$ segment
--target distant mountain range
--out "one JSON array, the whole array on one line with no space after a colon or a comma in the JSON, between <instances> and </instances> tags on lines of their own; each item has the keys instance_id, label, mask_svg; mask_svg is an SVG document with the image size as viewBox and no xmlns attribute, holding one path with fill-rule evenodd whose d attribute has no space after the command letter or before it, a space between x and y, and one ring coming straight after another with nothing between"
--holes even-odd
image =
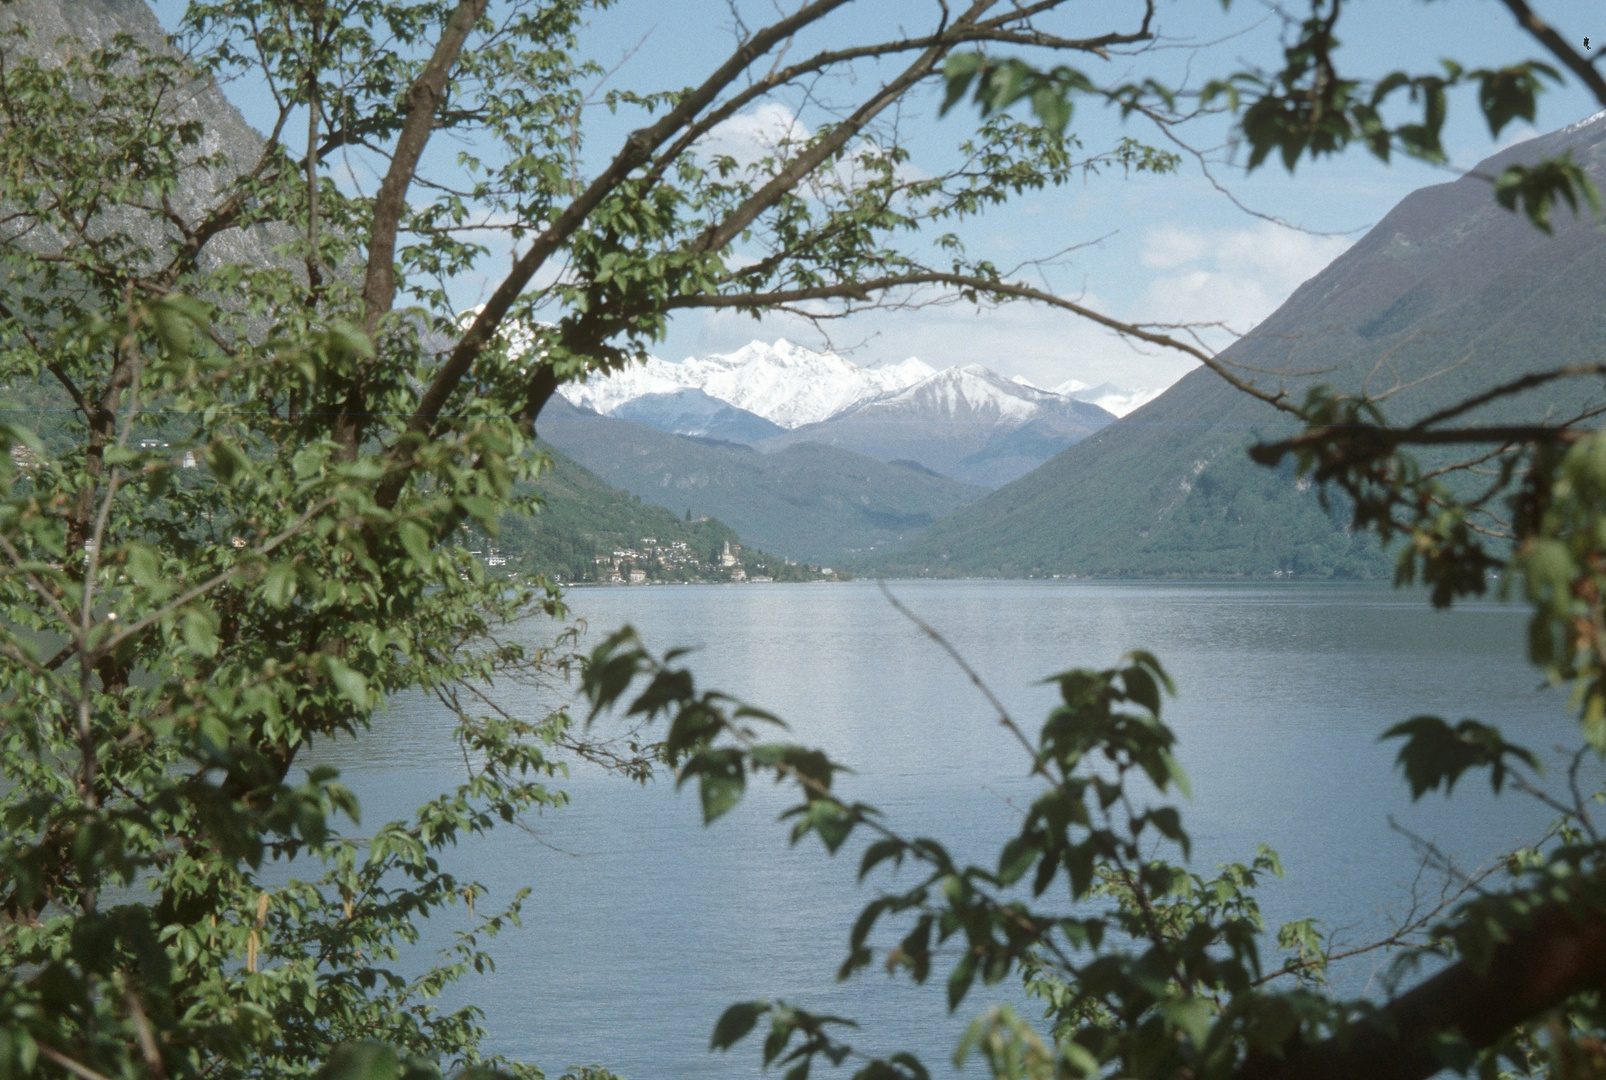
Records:
<instances>
[{"instance_id":1,"label":"distant mountain range","mask_svg":"<svg viewBox=\"0 0 1606 1080\"><path fill-rule=\"evenodd\" d=\"M1165 389L1134 389L1121 387L1110 381L1092 386L1073 379L1049 388L1050 392L1095 405L1118 417L1124 416L1159 396ZM1030 386L1035 385L1018 376L1012 380Z\"/></svg>"},{"instance_id":2,"label":"distant mountain range","mask_svg":"<svg viewBox=\"0 0 1606 1080\"><path fill-rule=\"evenodd\" d=\"M672 391L648 393L624 401L614 407L610 415L617 419L636 421L664 432L738 443L751 446L784 434L786 429L760 416L717 399L698 389L687 387Z\"/></svg>"},{"instance_id":3,"label":"distant mountain range","mask_svg":"<svg viewBox=\"0 0 1606 1080\"><path fill-rule=\"evenodd\" d=\"M1010 481L1112 421L1115 415L1093 402L1100 399L1120 408L1145 396L1108 385L1090 388L1076 381L1052 390L1004 377L980 365L936 371L916 358L877 368L862 368L831 352L815 352L782 339L772 344L755 341L735 352L670 363L656 358L616 373L559 389L570 403L598 414L635 421L668 433L720 439L772 452L812 441L889 462L908 461L966 483L992 488Z\"/></svg>"},{"instance_id":4,"label":"distant mountain range","mask_svg":"<svg viewBox=\"0 0 1606 1080\"><path fill-rule=\"evenodd\" d=\"M764 453L738 442L666 432L646 424L583 410L556 395L542 412L537 424L540 436L610 484L677 513L718 518L736 530L744 543L803 562L834 563L893 547L964 504L986 494L986 490L938 474L913 461L890 463L819 443L803 443Z\"/></svg>"},{"instance_id":5,"label":"distant mountain range","mask_svg":"<svg viewBox=\"0 0 1606 1080\"><path fill-rule=\"evenodd\" d=\"M672 363L656 358L603 377L563 385L559 390L570 402L605 415L615 415L618 408L634 399L692 388L788 430L821 421L865 401L903 389L935 374L933 369L916 359L880 368L862 368L831 352L815 352L781 339L772 344L755 341L735 352Z\"/></svg>"},{"instance_id":6,"label":"distant mountain range","mask_svg":"<svg viewBox=\"0 0 1606 1080\"><path fill-rule=\"evenodd\" d=\"M1379 395L1391 420L1409 421L1485 387L1541 367L1599 362L1606 349L1606 229L1558 207L1551 236L1496 204L1486 178L1513 164L1570 153L1600 183L1606 182L1606 114L1508 149L1480 164L1471 176L1411 193L1351 249L1297 291L1271 316L1221 357L1299 397L1314 383ZM1369 538L1349 535L1347 509L1339 502L1326 511L1310 486L1290 471L1255 467L1243 452L1252 441L1286 432L1288 420L1200 367L1150 403L935 526L904 549L874 562L881 573L999 574L1387 576L1392 562ZM1602 393L1573 382L1548 384L1467 419L1512 420L1570 413L1601 404Z\"/></svg>"},{"instance_id":7,"label":"distant mountain range","mask_svg":"<svg viewBox=\"0 0 1606 1080\"><path fill-rule=\"evenodd\" d=\"M764 441L760 447L767 449L810 442L839 447L885 461L912 460L938 473L991 488L1012 481L1115 419L1100 407L1003 377L979 364L937 372L902 389L865 400L818 423L804 425Z\"/></svg>"}]
</instances>

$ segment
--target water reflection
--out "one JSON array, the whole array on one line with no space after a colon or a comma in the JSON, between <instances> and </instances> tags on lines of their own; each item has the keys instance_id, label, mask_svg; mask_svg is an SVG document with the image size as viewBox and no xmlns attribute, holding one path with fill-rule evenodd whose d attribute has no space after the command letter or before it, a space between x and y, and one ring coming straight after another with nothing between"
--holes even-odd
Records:
<instances>
[{"instance_id":1,"label":"water reflection","mask_svg":"<svg viewBox=\"0 0 1606 1080\"><path fill-rule=\"evenodd\" d=\"M922 582L896 584L897 593L959 648L1020 720L1035 728L1055 695L1040 679L1069 666L1109 666L1132 646L1156 651L1178 682L1181 696L1167 707L1195 793L1185 812L1200 866L1250 857L1261 840L1281 850L1290 876L1267 890L1263 903L1272 921L1314 914L1359 941L1403 905L1419 856L1390 819L1472 864L1539 832L1549 815L1534 804L1466 783L1454 798L1411 804L1377 733L1408 715L1478 716L1539 751L1576 739L1561 692L1545 691L1522 659L1522 610L1490 603L1435 613L1421 596L1368 586L1115 584L1055 582ZM940 1067L964 1021L945 1016L939 990L917 991L872 972L841 988L832 982L851 920L870 893L855 886L853 858L827 859L813 843L789 850L775 816L785 800L766 789L713 829L700 828L694 796L582 772L568 783L574 805L455 853L456 862L503 897L532 884L526 929L498 943L499 972L470 991L487 1012L496 1047L558 1071L572 1063L601 1062L629 1077L745 1077L757 1072L756 1048L710 1058L706 1038L724 1005L746 997L783 996L864 1020L860 1042L879 1051L912 1046ZM691 644L698 678L783 715L800 740L820 745L856 770L845 789L885 809L902 830L939 836L965 857L988 859L1030 795L1025 758L960 671L867 584L577 589L569 602L590 626L585 646L628 621L656 648ZM423 696L396 701L368 740L321 750L363 797L366 818L395 815L463 773L441 708ZM524 691L512 698L531 714L551 707L551 697ZM532 641L556 628L531 626Z\"/></svg>"}]
</instances>

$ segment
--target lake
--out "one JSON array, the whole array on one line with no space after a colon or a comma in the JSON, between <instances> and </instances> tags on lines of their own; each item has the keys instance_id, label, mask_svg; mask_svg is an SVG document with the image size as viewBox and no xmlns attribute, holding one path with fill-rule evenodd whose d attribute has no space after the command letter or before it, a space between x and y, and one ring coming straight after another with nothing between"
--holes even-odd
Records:
<instances>
[{"instance_id":1,"label":"lake","mask_svg":"<svg viewBox=\"0 0 1606 1080\"><path fill-rule=\"evenodd\" d=\"M1487 601L1436 613L1422 594L1369 585L977 582L895 582L894 592L953 642L1031 732L1056 698L1042 678L1071 666L1109 667L1134 646L1157 653L1180 690L1165 708L1194 790L1183 806L1197 869L1251 858L1261 841L1279 850L1288 874L1261 894L1269 923L1314 915L1352 944L1369 939L1405 908L1422 858L1407 833L1430 840L1468 868L1539 834L1553 815L1524 796L1492 797L1481 775L1413 805L1378 733L1410 715L1476 716L1557 763L1556 746L1578 743L1563 691L1545 688L1521 657L1525 609ZM790 849L776 815L788 800L767 784L724 821L702 828L695 793L582 772L567 783L574 804L452 853L453 866L492 888L482 911L529 884L524 927L496 942L497 973L465 984L464 996L485 1008L493 1048L538 1064L554 1077L570 1065L598 1063L634 1080L757 1076L757 1043L710 1056L707 1041L718 1014L732 1001L775 996L858 1019L864 1027L850 1041L874 1053L913 1048L941 1076L963 1025L987 1002L1020 999L1013 982L971 994L957 1016L948 1016L940 983L918 990L873 968L843 986L833 981L853 918L875 889L855 883L856 854L827 858L815 840ZM695 646L690 662L702 685L721 688L783 716L799 738L854 768L842 790L881 807L899 830L942 839L957 854L990 864L1033 792L1024 755L964 675L867 581L841 584L592 588L570 592L570 606L587 624L586 648L627 621L655 648ZM462 775L439 710L421 698L397 701L363 743L329 746L318 759L335 764L363 800L366 822L394 815ZM1376 966L1363 957L1340 975L1346 989L1365 987ZM468 918L458 907L436 921Z\"/></svg>"}]
</instances>

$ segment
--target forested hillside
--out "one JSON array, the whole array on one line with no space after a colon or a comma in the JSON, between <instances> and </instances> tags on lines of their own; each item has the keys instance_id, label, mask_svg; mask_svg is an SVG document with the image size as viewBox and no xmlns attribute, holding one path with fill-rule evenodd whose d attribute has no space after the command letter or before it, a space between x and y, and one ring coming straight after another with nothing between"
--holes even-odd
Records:
<instances>
[{"instance_id":1,"label":"forested hillside","mask_svg":"<svg viewBox=\"0 0 1606 1080\"><path fill-rule=\"evenodd\" d=\"M767 454L739 444L672 434L637 423L582 412L555 395L539 418L541 436L608 482L682 515L717 517L735 529L747 542L792 559L828 562L899 542L983 493L984 489L938 475L914 463L884 462L839 448L807 443Z\"/></svg>"},{"instance_id":2,"label":"forested hillside","mask_svg":"<svg viewBox=\"0 0 1606 1080\"><path fill-rule=\"evenodd\" d=\"M1360 241L1221 357L1264 388L1284 390L1297 402L1316 384L1373 395L1390 421L1410 423L1483 387L1541 367L1598 361L1606 344L1606 248L1600 226L1561 208L1549 236L1493 201L1489 179L1513 162L1530 162L1568 151L1599 180L1606 177L1606 118L1598 118L1500 152L1461 180L1420 190L1406 198ZM1201 367L1152 402L1004 488L940 521L905 548L874 563L879 572L951 574L1217 575L1388 576L1392 563L1372 539L1348 535L1346 507L1322 508L1317 494L1288 471L1271 471L1251 464L1243 451L1257 440L1292 428L1277 412ZM1574 383L1550 383L1464 416L1470 420L1559 418L1585 411L1600 400Z\"/></svg>"},{"instance_id":3,"label":"forested hillside","mask_svg":"<svg viewBox=\"0 0 1606 1080\"><path fill-rule=\"evenodd\" d=\"M744 549L736 532L717 518L683 517L611 486L548 444L540 446L553 465L533 485L544 501L537 514L504 516L498 537L488 541L485 551L496 550L509 572L547 574L567 583L608 582L622 564L641 567L650 580L689 581L730 580L731 568L720 567L720 557L728 544L736 548L745 571L782 580L805 580L820 577L811 566L794 564L750 547ZM640 553L622 560L611 556L617 551ZM663 558L650 557L650 549L665 553Z\"/></svg>"}]
</instances>

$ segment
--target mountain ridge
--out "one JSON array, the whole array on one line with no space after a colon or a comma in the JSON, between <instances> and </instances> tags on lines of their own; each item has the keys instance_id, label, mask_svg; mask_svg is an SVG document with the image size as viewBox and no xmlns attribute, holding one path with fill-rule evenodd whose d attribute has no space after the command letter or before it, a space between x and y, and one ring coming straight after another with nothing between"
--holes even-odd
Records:
<instances>
[{"instance_id":1,"label":"mountain ridge","mask_svg":"<svg viewBox=\"0 0 1606 1080\"><path fill-rule=\"evenodd\" d=\"M783 339L768 343L756 340L733 352L671 363L652 356L642 364L561 388L559 394L569 403L603 415L645 423L667 433L740 441L770 453L809 441L837 447L884 461L911 460L951 478L989 488L1002 485L1113 420L1115 416L1085 398L1128 400L1134 393L1107 385L1062 392L1039 387L1020 377L1009 379L978 363L934 370L916 358L874 368L861 368L832 352L814 352Z\"/></svg>"},{"instance_id":2,"label":"mountain ridge","mask_svg":"<svg viewBox=\"0 0 1606 1080\"><path fill-rule=\"evenodd\" d=\"M915 460L938 473L992 489L1028 472L1038 464L1116 419L1099 407L998 375L980 364L948 368L903 389L858 404L820 423L803 426L759 444L767 450L807 441L837 446L885 461Z\"/></svg>"},{"instance_id":3,"label":"mountain ridge","mask_svg":"<svg viewBox=\"0 0 1606 1080\"><path fill-rule=\"evenodd\" d=\"M901 542L964 503L985 494L985 490L922 469L919 464L897 465L815 443L803 443L766 454L746 445L669 433L644 424L584 411L556 394L536 422L540 436L612 485L672 511L715 517L729 525L750 545L803 562L833 562Z\"/></svg>"},{"instance_id":4,"label":"mountain ridge","mask_svg":"<svg viewBox=\"0 0 1606 1080\"><path fill-rule=\"evenodd\" d=\"M1496 203L1483 176L1569 150L1598 182L1606 181L1606 113L1501 151L1458 180L1413 191L1351 248L1299 288L1266 320L1220 356L1298 399L1317 383L1382 395L1389 419L1407 422L1492 383L1547 365L1597 361L1606 344L1606 230L1559 208L1549 237ZM1249 443L1289 432L1292 421L1200 367L1155 399L1017 480L929 528L902 551L874 561L875 572L928 574L1269 575L1387 577L1391 562L1373 541L1346 533L1348 514L1341 497L1329 507L1287 467L1276 471L1254 466L1243 452ZM1468 417L1519 421L1600 403L1601 392L1550 384Z\"/></svg>"}]
</instances>

